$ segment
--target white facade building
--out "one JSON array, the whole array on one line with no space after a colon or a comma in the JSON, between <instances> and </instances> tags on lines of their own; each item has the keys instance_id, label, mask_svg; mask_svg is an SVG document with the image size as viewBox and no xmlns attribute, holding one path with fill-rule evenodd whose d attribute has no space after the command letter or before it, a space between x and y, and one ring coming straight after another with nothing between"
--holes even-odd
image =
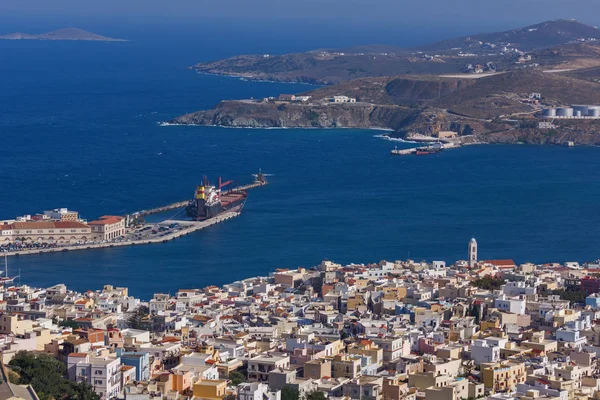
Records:
<instances>
[{"instance_id":1,"label":"white facade building","mask_svg":"<svg viewBox=\"0 0 600 400\"><path fill-rule=\"evenodd\" d=\"M508 339L497 338L491 337L486 339L476 340L471 348L471 356L476 366L483 363L496 362L500 360L500 349L504 347Z\"/></svg>"},{"instance_id":2,"label":"white facade building","mask_svg":"<svg viewBox=\"0 0 600 400\"><path fill-rule=\"evenodd\" d=\"M68 356L68 371L70 380L76 382L84 382L92 386L93 390L102 398L108 399L113 398L119 395L121 391L122 380L120 367L121 363L120 357L91 357L87 354L79 353L74 353Z\"/></svg>"},{"instance_id":3,"label":"white facade building","mask_svg":"<svg viewBox=\"0 0 600 400\"><path fill-rule=\"evenodd\" d=\"M281 400L281 390L270 390L268 384L259 382L254 382L252 383L243 383L237 386L238 392L238 400Z\"/></svg>"},{"instance_id":4,"label":"white facade building","mask_svg":"<svg viewBox=\"0 0 600 400\"><path fill-rule=\"evenodd\" d=\"M518 314L525 314L526 306L526 300L521 298L507 298L507 296L503 294L499 298L495 300L494 307L502 311L507 312Z\"/></svg>"}]
</instances>

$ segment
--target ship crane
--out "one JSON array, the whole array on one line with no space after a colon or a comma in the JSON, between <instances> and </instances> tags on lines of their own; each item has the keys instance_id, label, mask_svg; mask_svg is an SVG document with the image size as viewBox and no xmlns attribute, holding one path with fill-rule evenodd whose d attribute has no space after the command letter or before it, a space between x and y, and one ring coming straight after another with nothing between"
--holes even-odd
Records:
<instances>
[{"instance_id":1,"label":"ship crane","mask_svg":"<svg viewBox=\"0 0 600 400\"><path fill-rule=\"evenodd\" d=\"M218 182L219 190L220 190L224 187L233 183L233 180L231 180L224 182L221 181L221 177L219 177L219 184Z\"/></svg>"}]
</instances>

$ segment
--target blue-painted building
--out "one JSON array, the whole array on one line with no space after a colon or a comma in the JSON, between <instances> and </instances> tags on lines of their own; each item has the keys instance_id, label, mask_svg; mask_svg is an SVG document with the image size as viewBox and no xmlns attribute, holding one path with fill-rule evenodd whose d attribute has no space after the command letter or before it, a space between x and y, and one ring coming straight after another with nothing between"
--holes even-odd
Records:
<instances>
[{"instance_id":1,"label":"blue-painted building","mask_svg":"<svg viewBox=\"0 0 600 400\"><path fill-rule=\"evenodd\" d=\"M150 362L149 353L135 352L122 352L122 348L117 350L117 355L119 355L121 359L121 363L124 365L135 367L136 371L136 381L145 381L150 379Z\"/></svg>"},{"instance_id":2,"label":"blue-painted building","mask_svg":"<svg viewBox=\"0 0 600 400\"><path fill-rule=\"evenodd\" d=\"M596 293L586 297L585 301L585 305L588 306L590 306L594 308L600 308L600 295Z\"/></svg>"}]
</instances>

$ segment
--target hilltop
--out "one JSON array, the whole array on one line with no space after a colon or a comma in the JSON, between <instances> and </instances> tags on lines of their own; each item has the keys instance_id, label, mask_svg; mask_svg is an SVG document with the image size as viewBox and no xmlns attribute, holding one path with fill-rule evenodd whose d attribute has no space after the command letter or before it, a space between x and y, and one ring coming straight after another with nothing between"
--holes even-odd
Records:
<instances>
[{"instance_id":1,"label":"hilltop","mask_svg":"<svg viewBox=\"0 0 600 400\"><path fill-rule=\"evenodd\" d=\"M408 50L387 46L360 46L337 51L323 50L277 56L264 55L240 56L195 66L198 71L243 76L254 79L319 83L325 86L302 93L303 101L273 98L260 100L231 100L222 102L212 109L199 111L174 118L171 123L241 127L385 128L393 131L390 136L412 138L433 135L440 131L456 131L459 143L563 143L567 141L583 144L600 144L599 121L592 119L570 120L566 119L539 126L542 107L568 106L574 104L600 104L600 35L598 29L570 20L556 20L514 30L447 40L423 47L434 51L433 56L424 51ZM353 102L337 103L332 100L336 95L351 98ZM465 62L472 67L465 70Z\"/></svg>"},{"instance_id":2,"label":"hilltop","mask_svg":"<svg viewBox=\"0 0 600 400\"><path fill-rule=\"evenodd\" d=\"M91 41L127 41L124 39L119 39L107 37L76 28L66 28L40 34L14 33L4 35L0 35L0 39L11 40L68 40Z\"/></svg>"},{"instance_id":3,"label":"hilltop","mask_svg":"<svg viewBox=\"0 0 600 400\"><path fill-rule=\"evenodd\" d=\"M199 72L243 77L249 79L289 82L299 82L328 85L359 78L413 74L452 74L476 71L475 66L480 65L482 69L492 71L504 71L533 66L543 66L548 68L594 66L587 64L571 64L574 60L581 61L600 49L600 29L572 20L555 20L503 32L485 33L451 39L409 49L383 45L367 45L338 49L323 49L279 55L262 54L256 55L241 55L225 59L196 64L192 68Z\"/></svg>"},{"instance_id":4,"label":"hilltop","mask_svg":"<svg viewBox=\"0 0 600 400\"><path fill-rule=\"evenodd\" d=\"M538 49L593 39L600 40L600 31L597 27L593 27L574 20L568 20L558 19L507 31L488 33L481 33L468 36L445 40L429 45L418 47L417 50L440 51L460 48L466 50L486 49L484 50L499 49L506 46L529 52Z\"/></svg>"},{"instance_id":5,"label":"hilltop","mask_svg":"<svg viewBox=\"0 0 600 400\"><path fill-rule=\"evenodd\" d=\"M388 135L398 137L411 137L415 135L431 135L440 130L456 131L463 143L521 142L540 143L562 143L567 140L582 144L600 144L596 120L564 120L555 122L555 129L542 131L538 129L536 116L542 107L527 101L530 93L542 93L542 104L553 106L576 104L600 104L599 68L591 68L576 74L572 71L552 73L532 69L508 71L478 78L425 75L410 75L356 79L302 93L311 98L306 102L293 102L273 100L225 100L212 109L191 113L172 119L170 123L240 127L384 128L394 130ZM356 98L356 103L332 103L331 98L338 95Z\"/></svg>"}]
</instances>

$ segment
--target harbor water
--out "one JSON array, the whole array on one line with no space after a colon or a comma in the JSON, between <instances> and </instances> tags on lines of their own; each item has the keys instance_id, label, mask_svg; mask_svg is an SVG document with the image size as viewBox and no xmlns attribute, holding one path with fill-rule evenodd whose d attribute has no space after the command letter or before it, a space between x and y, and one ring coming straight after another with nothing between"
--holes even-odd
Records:
<instances>
[{"instance_id":1,"label":"harbor water","mask_svg":"<svg viewBox=\"0 0 600 400\"><path fill-rule=\"evenodd\" d=\"M195 62L245 52L266 50L228 47L229 55L212 44L199 44L190 52L165 40L150 42L143 40L119 43L37 42L0 42L0 97L0 219L67 206L89 220L104 214L122 214L164 205L190 197L204 175L248 183L259 168L270 174L269 185L252 190L241 216L164 244L14 257L10 260L11 273L21 272L21 282L37 287L61 283L78 290L96 289L105 284L128 286L134 295L147 298L156 292L173 292L179 288L219 284L254 275L265 275L277 268L311 267L325 258L344 263L402 259L455 261L466 257L468 239L476 236L482 258L513 258L516 262L585 261L599 257L600 149L532 146L471 146L422 157L393 157L390 150L410 146L376 138L377 131L361 130L228 129L213 127L160 126L161 122L180 114L214 106L221 99L260 97L307 90L311 86L242 81L238 79L198 75L186 68ZM174 213L168 212L155 218L170 218Z\"/></svg>"}]
</instances>

